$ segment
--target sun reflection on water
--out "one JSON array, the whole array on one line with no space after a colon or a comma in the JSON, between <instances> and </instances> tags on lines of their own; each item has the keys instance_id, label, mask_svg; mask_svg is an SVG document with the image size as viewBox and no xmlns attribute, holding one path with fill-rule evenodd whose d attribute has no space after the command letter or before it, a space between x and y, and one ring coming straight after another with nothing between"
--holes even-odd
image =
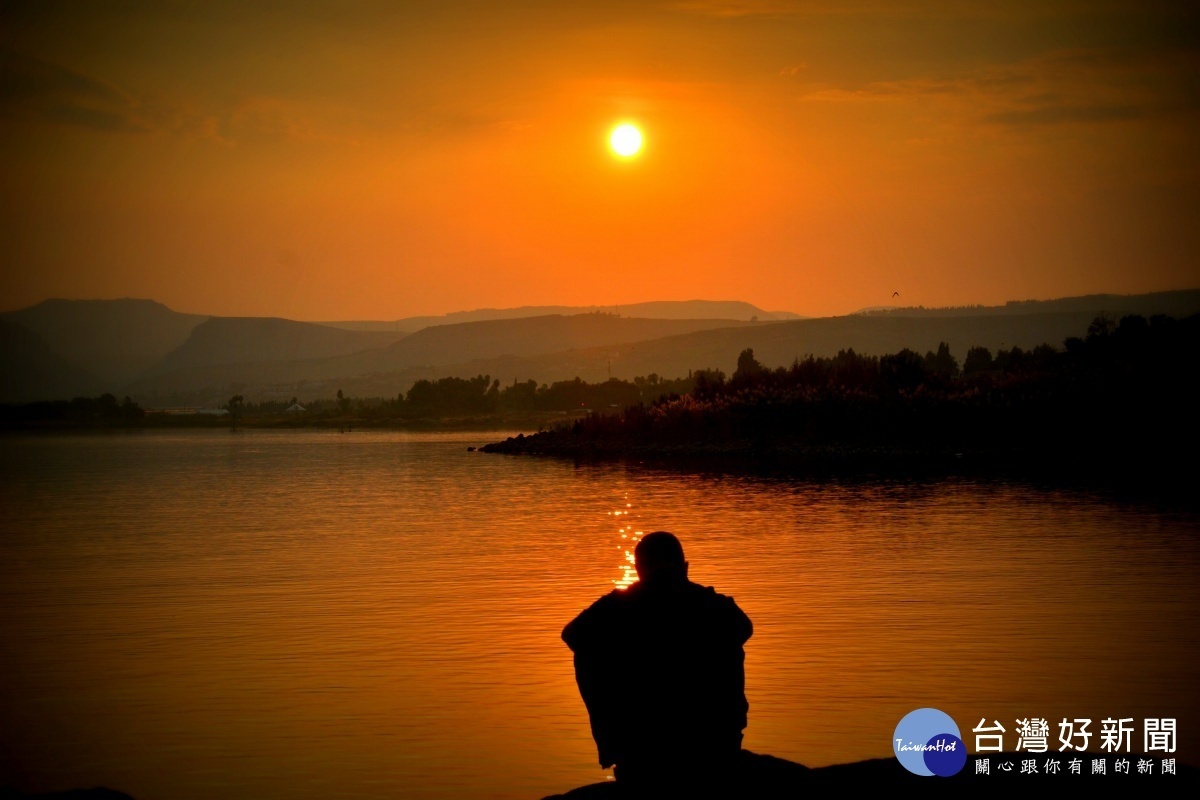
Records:
<instances>
[{"instance_id":1,"label":"sun reflection on water","mask_svg":"<svg viewBox=\"0 0 1200 800\"><path fill-rule=\"evenodd\" d=\"M622 521L621 517L630 517L632 507L632 503L628 502L628 493L622 499L626 500L624 509L620 509L607 512L609 516L615 517L618 523L623 523L616 529L622 539L617 548L623 552L622 562L617 566L621 574L619 578L613 580L614 586L623 591L638 580L635 565L634 551L643 534L642 530L636 530L631 520Z\"/></svg>"}]
</instances>

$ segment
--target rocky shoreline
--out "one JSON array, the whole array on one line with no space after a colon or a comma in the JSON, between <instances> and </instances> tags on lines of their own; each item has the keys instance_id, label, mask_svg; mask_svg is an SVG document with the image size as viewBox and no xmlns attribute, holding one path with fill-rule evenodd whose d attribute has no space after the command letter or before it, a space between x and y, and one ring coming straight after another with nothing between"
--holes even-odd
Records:
<instances>
[{"instance_id":1,"label":"rocky shoreline","mask_svg":"<svg viewBox=\"0 0 1200 800\"><path fill-rule=\"evenodd\" d=\"M741 800L781 800L809 796L826 796L849 790L887 793L908 789L920 797L1022 796L1069 791L1077 785L1091 791L1104 787L1133 792L1148 791L1155 796L1192 796L1200 784L1200 768L1175 763L1173 774L1163 774L1161 753L1152 758L1137 754L1063 753L1001 753L968 756L964 768L952 777L920 776L909 772L894 758L882 758L810 769L796 762L742 751L751 764L752 777L712 795L708 790L670 792L670 798L726 797ZM630 792L616 782L610 781L577 788L542 800L659 800L667 795L659 792L649 795ZM1072 772L1071 758L1079 758L1078 772Z\"/></svg>"},{"instance_id":2,"label":"rocky shoreline","mask_svg":"<svg viewBox=\"0 0 1200 800\"><path fill-rule=\"evenodd\" d=\"M1172 460L1145 452L1126 452L1107 443L1104 447L1010 447L1004 448L873 446L858 444L813 445L787 441L711 440L700 438L685 442L581 437L562 429L527 435L520 435L479 447L483 453L568 459L578 462L622 462L646 467L697 472L740 472L816 480L973 478L1019 480L1058 486L1120 491L1192 502L1196 499L1184 472L1174 469Z\"/></svg>"},{"instance_id":3,"label":"rocky shoreline","mask_svg":"<svg viewBox=\"0 0 1200 800\"><path fill-rule=\"evenodd\" d=\"M670 793L671 798L729 797L739 800L780 800L856 789L885 792L908 788L925 796L1011 796L1028 792L1032 795L1073 789L1077 784L1091 790L1106 787L1135 792L1151 792L1153 796L1194 796L1200 785L1200 768L1175 762L1174 773L1163 773L1164 757L1174 762L1172 754L1123 754L1049 752L1044 754L1021 752L970 755L964 768L953 777L919 776L907 771L895 758L880 758L816 768L774 757L742 751L750 765L749 777L718 795L686 790ZM27 795L11 788L0 788L0 800L135 800L130 795L103 787ZM546 797L542 800L651 800L648 796L635 794L610 779ZM1078 772L1073 772L1070 763L1074 757L1080 760ZM661 800L665 795L659 791L652 799ZM986 771L976 763L986 761Z\"/></svg>"}]
</instances>

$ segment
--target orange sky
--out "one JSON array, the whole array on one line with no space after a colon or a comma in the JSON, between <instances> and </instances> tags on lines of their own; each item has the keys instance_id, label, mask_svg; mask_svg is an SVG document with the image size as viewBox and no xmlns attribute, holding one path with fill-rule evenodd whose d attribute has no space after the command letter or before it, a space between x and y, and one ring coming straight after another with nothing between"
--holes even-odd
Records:
<instances>
[{"instance_id":1,"label":"orange sky","mask_svg":"<svg viewBox=\"0 0 1200 800\"><path fill-rule=\"evenodd\" d=\"M1200 15L1194 4L1133 2L789 2L782 0L529 2L4 3L0 28L0 309L18 308L51 297L151 297L181 311L317 319L372 319L526 304L610 304L660 299L743 299L765 308L824 316L889 303L896 290L905 304L948 305L1107 292L1128 293L1200 286ZM638 122L647 140L641 156L621 162L606 147L607 133L625 119Z\"/></svg>"}]
</instances>

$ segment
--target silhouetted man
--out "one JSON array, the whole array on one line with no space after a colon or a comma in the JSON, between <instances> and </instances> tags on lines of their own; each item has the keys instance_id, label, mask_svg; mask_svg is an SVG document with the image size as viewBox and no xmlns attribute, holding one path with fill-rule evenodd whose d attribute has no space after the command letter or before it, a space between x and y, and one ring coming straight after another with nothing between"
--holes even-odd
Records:
<instances>
[{"instance_id":1,"label":"silhouetted man","mask_svg":"<svg viewBox=\"0 0 1200 800\"><path fill-rule=\"evenodd\" d=\"M744 691L744 644L752 634L752 623L731 598L689 581L682 547L674 535L660 531L646 535L635 548L635 565L640 580L624 591L616 590L598 600L564 628L563 639L574 652L576 679L589 714L602 768L615 765L617 782L637 788L707 786L728 776L736 765L749 708Z\"/></svg>"}]
</instances>

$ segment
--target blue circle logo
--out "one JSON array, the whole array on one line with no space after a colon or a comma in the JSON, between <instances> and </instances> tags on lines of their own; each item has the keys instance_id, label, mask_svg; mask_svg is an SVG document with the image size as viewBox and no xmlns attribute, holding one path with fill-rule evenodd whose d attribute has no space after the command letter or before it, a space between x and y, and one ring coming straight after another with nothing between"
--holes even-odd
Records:
<instances>
[{"instance_id":1,"label":"blue circle logo","mask_svg":"<svg viewBox=\"0 0 1200 800\"><path fill-rule=\"evenodd\" d=\"M893 735L893 746L896 757L907 770L917 775L949 777L962 770L967 760L967 753L958 727L951 717L938 709L930 708L921 708L908 713L898 724Z\"/></svg>"}]
</instances>

